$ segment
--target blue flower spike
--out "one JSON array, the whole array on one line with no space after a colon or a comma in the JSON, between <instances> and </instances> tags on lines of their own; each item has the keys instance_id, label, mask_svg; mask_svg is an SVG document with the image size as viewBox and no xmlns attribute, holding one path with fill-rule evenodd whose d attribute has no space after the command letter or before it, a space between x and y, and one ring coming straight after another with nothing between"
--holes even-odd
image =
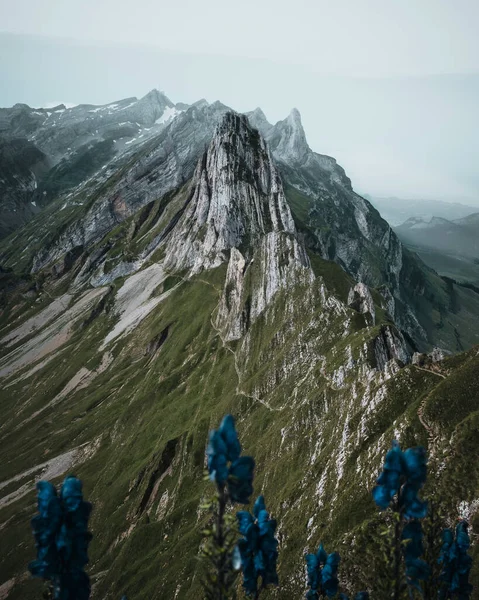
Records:
<instances>
[{"instance_id":1,"label":"blue flower spike","mask_svg":"<svg viewBox=\"0 0 479 600\"><path fill-rule=\"evenodd\" d=\"M439 596L440 600L448 599L452 595L462 600L468 600L470 599L473 588L469 581L469 576L472 564L472 558L468 553L470 545L470 540L468 532L468 526L467 521L461 520L456 527L455 534L449 529L443 530L443 543L439 560L442 564L442 568L440 578L443 583Z\"/></svg>"},{"instance_id":2,"label":"blue flower spike","mask_svg":"<svg viewBox=\"0 0 479 600\"><path fill-rule=\"evenodd\" d=\"M336 551L328 555L322 544L321 544L316 554L307 554L305 557L307 568L308 583L309 589L306 595L307 600L318 600L321 594L330 597L334 597L338 591L338 579L337 574L340 560L340 556Z\"/></svg>"},{"instance_id":3,"label":"blue flower spike","mask_svg":"<svg viewBox=\"0 0 479 600\"><path fill-rule=\"evenodd\" d=\"M255 462L251 456L241 456L241 446L236 432L234 419L232 415L226 415L223 419L218 430L211 431L207 450L207 463L210 479L221 487L227 484L229 497L232 502L247 504L253 491L253 482Z\"/></svg>"},{"instance_id":4,"label":"blue flower spike","mask_svg":"<svg viewBox=\"0 0 479 600\"><path fill-rule=\"evenodd\" d=\"M90 581L83 569L88 562L88 545L92 537L88 529L88 522L92 506L83 500L81 480L69 475L65 480L59 495L51 483L43 481L37 482L38 515L32 519L32 526L37 548L37 559L31 562L28 567L32 575L53 582L56 600L88 600L90 593Z\"/></svg>"},{"instance_id":5,"label":"blue flower spike","mask_svg":"<svg viewBox=\"0 0 479 600\"><path fill-rule=\"evenodd\" d=\"M252 516L248 511L238 511L237 518L240 532L243 537L239 540L238 545L241 557L241 565L243 573L243 587L248 596L255 595L259 589L278 584L278 578L276 569L278 540L275 538L276 520L270 518L266 508L263 496L259 496L255 503ZM258 588L260 577L261 579L261 588Z\"/></svg>"},{"instance_id":6,"label":"blue flower spike","mask_svg":"<svg viewBox=\"0 0 479 600\"><path fill-rule=\"evenodd\" d=\"M400 447L398 442L394 439L391 450L387 453L383 469L377 480L377 484L372 493L374 501L382 509L388 508L395 496L398 496L398 503L401 511L407 519L424 518L427 513L427 502L421 500L418 495L427 478L427 456L424 447L411 448L403 452Z\"/></svg>"}]
</instances>

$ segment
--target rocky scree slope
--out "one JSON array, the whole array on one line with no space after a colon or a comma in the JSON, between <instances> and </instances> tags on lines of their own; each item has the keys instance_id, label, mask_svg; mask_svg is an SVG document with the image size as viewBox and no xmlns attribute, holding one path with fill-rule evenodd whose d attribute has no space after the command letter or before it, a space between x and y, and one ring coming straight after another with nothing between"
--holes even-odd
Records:
<instances>
[{"instance_id":1,"label":"rocky scree slope","mask_svg":"<svg viewBox=\"0 0 479 600\"><path fill-rule=\"evenodd\" d=\"M50 164L47 156L28 140L21 138L8 139L0 137L0 238L4 237L17 228L18 224L26 222L41 210L33 199L38 185L37 181L49 170Z\"/></svg>"},{"instance_id":2,"label":"rocky scree slope","mask_svg":"<svg viewBox=\"0 0 479 600\"><path fill-rule=\"evenodd\" d=\"M189 598L200 590L197 557L205 515L199 507L201 498L211 488L202 479L207 434L226 411L236 415L244 448L257 459L255 492L265 494L280 525L282 587L272 598L302 598L304 587L303 550L320 542L346 549L343 586L375 588L367 573L357 571L355 554L375 512L369 491L393 436L406 446L425 443L434 457L431 494L447 489L449 518L468 512L475 531L479 478L474 459L477 442L477 350L434 364L426 355L410 364L410 349L379 292L358 281L337 262L325 259L308 230L310 206L292 191L274 149L244 117L229 113L223 105L201 105L183 112L153 140L118 163L118 170L76 191L63 211L44 210L38 217L36 237L29 225L24 231L32 259L43 245L32 273L3 273L8 281L0 318L1 438L0 528L8 551L1 554L0 570L9 599L38 597L38 583L24 579L25 566L34 551L28 524L32 512L34 480L46 475L55 481L71 470L84 480L86 495L94 504L91 571L95 598L113 598L124 593L136 598ZM346 182L337 183L331 158L328 169L318 170L318 185L345 205L350 193ZM27 264L14 240L5 256L12 267Z\"/></svg>"}]
</instances>

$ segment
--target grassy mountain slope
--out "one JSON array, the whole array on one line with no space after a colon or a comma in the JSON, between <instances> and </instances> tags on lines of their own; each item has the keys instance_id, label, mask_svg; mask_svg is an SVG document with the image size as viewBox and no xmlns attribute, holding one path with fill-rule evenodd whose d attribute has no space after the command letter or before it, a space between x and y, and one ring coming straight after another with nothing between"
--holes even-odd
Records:
<instances>
[{"instance_id":1,"label":"grassy mountain slope","mask_svg":"<svg viewBox=\"0 0 479 600\"><path fill-rule=\"evenodd\" d=\"M346 307L340 300L349 285L349 279L336 265L315 257L317 277L313 287L280 294L252 328L247 349L241 342L224 343L211 321L222 294L225 272L224 266L186 281L169 276L155 293L170 292L133 333L97 351L116 318L111 309L113 291L107 292L103 307L79 319L67 344L42 368L28 376L31 365L9 377L1 393L3 420L1 450L5 480L24 474L1 489L3 499L26 485L27 494L0 508L3 552L1 567L4 580L17 580L8 598L38 598L38 582L23 580L24 568L34 551L28 523L34 509L31 479L41 471L25 472L78 447L71 469L84 480L87 498L94 502L91 575L96 583L94 598L115 598L124 592L134 598L189 598L199 590L197 555L204 516L199 508L201 497L211 489L202 479L207 433L228 410L237 417L244 450L258 460L254 491L263 493L280 524L282 588L271 597L300 599L303 591L302 551L320 541L339 546L374 513L369 491L391 438L399 435L404 445L435 443L435 454L446 462L439 480L444 487L454 486L454 498L470 502L478 497L479 481L473 467L477 441L478 383L474 375L479 361L476 350L438 365L441 375L409 365L390 378L374 369L374 341L383 325L367 328L363 316ZM71 383L82 367L97 375L72 388ZM434 442L417 415L423 405L423 420L434 432ZM61 480L63 474L54 472L52 480ZM102 373L99 364L112 360ZM453 396L460 411L450 405ZM61 395L70 382L69 394Z\"/></svg>"},{"instance_id":2,"label":"grassy mountain slope","mask_svg":"<svg viewBox=\"0 0 479 600\"><path fill-rule=\"evenodd\" d=\"M444 279L422 262L415 253L403 247L399 280L399 296L395 302L394 315L415 340L418 349L422 351L430 349L434 345L453 351L461 351L479 343L479 294L472 288L466 288L453 281ZM286 191L289 203L298 228L304 237L306 246L313 251L324 255L324 238L328 239L332 258L335 252L335 243L336 230L331 228L331 214L330 205L334 205L334 196L319 203L293 186L287 186ZM381 281L387 281L388 276L384 273L378 246L365 244L355 256L358 265L364 262L368 264L368 276L381 293ZM352 209L351 214L343 216L339 230L350 231L353 226L354 216ZM411 321L410 309L414 310L415 321ZM388 307L385 298L381 303L384 308Z\"/></svg>"}]
</instances>

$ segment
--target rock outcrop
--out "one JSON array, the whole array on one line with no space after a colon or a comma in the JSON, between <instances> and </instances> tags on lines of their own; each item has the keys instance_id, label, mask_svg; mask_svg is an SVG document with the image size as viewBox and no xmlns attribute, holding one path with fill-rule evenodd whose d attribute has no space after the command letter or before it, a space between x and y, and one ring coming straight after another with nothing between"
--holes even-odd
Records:
<instances>
[{"instance_id":1,"label":"rock outcrop","mask_svg":"<svg viewBox=\"0 0 479 600\"><path fill-rule=\"evenodd\" d=\"M0 239L27 222L40 211L37 201L36 191L38 187L38 182L49 169L50 165L48 158L37 146L25 139L19 138L0 138Z\"/></svg>"},{"instance_id":2,"label":"rock outcrop","mask_svg":"<svg viewBox=\"0 0 479 600\"><path fill-rule=\"evenodd\" d=\"M117 225L150 202L177 188L190 179L205 146L210 142L215 128L222 116L229 109L220 103L210 105L206 104L194 105L171 121L156 137L144 143L140 150L126 152L110 165L105 174L100 176L94 190L89 190L88 194L97 195L96 200L81 218L70 225L35 257L32 270L35 272L59 258L64 253L78 245L87 246L96 241ZM84 198L85 193L81 188L68 202L74 203L78 197Z\"/></svg>"},{"instance_id":3,"label":"rock outcrop","mask_svg":"<svg viewBox=\"0 0 479 600\"><path fill-rule=\"evenodd\" d=\"M230 113L225 115L205 153L199 163L194 176L186 207L171 234L165 241L167 248L165 267L172 269L190 269L195 272L216 266L227 259L227 251L233 248L241 249L248 258L265 234L272 232L286 232L295 235L295 226L283 190L279 175L261 135L250 126L245 116Z\"/></svg>"},{"instance_id":4,"label":"rock outcrop","mask_svg":"<svg viewBox=\"0 0 479 600\"><path fill-rule=\"evenodd\" d=\"M348 297L348 305L362 314L368 315L368 318L371 325L375 325L376 316L374 302L370 290L365 284L360 282L353 287L349 292Z\"/></svg>"},{"instance_id":5,"label":"rock outcrop","mask_svg":"<svg viewBox=\"0 0 479 600\"><path fill-rule=\"evenodd\" d=\"M385 370L387 364L393 359L402 366L410 361L410 357L405 340L401 333L396 328L386 325L381 328L380 335L374 340L374 351L377 367L381 371Z\"/></svg>"}]
</instances>

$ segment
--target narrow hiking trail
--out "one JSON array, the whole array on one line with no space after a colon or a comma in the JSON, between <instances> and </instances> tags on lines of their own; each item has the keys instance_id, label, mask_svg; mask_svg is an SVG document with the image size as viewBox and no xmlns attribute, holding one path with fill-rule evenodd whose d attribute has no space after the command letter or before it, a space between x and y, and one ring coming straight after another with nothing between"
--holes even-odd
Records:
<instances>
[{"instance_id":1,"label":"narrow hiking trail","mask_svg":"<svg viewBox=\"0 0 479 600\"><path fill-rule=\"evenodd\" d=\"M433 392L435 388L431 390L421 402L417 412L418 417L421 424L427 432L428 440L428 449L430 458L434 457L434 451L438 441L438 437L432 426L428 423L424 417L424 411L428 400ZM439 372L428 369L414 365L416 369L435 375L443 379L447 379L447 376Z\"/></svg>"}]
</instances>

